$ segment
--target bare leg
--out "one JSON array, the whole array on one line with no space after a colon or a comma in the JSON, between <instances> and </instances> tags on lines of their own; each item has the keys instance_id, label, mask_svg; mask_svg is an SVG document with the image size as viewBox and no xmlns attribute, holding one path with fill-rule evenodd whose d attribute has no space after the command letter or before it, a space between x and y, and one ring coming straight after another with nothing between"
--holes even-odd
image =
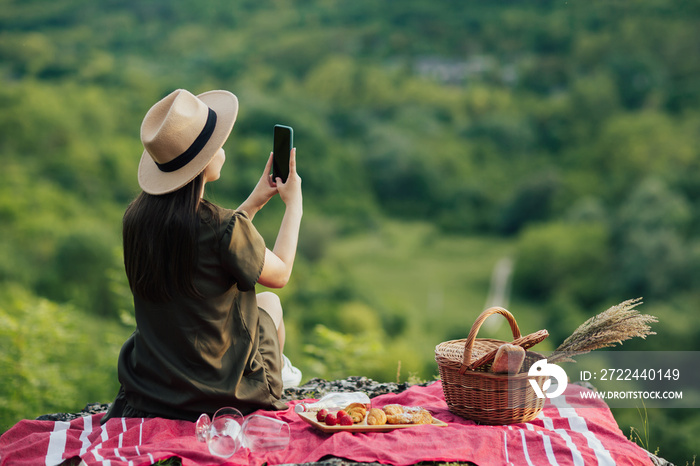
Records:
<instances>
[{"instance_id":1,"label":"bare leg","mask_svg":"<svg viewBox=\"0 0 700 466\"><path fill-rule=\"evenodd\" d=\"M273 320L277 329L279 343L280 345L280 352L283 353L286 333L283 318L283 311L279 297L274 292L264 292L257 294L257 300L258 306L267 312Z\"/></svg>"}]
</instances>

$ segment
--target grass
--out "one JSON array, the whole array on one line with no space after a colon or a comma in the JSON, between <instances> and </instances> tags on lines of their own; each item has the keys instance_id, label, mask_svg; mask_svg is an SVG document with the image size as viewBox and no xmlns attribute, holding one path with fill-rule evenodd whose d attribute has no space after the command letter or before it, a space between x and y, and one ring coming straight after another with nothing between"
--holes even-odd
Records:
<instances>
[{"instance_id":1,"label":"grass","mask_svg":"<svg viewBox=\"0 0 700 466\"><path fill-rule=\"evenodd\" d=\"M630 426L630 434L629 439L651 453L650 447L649 434L649 422L647 409L644 403L642 401L643 409L637 408L642 422L641 430L637 429L633 426ZM657 447L653 454L658 456L659 448Z\"/></svg>"}]
</instances>

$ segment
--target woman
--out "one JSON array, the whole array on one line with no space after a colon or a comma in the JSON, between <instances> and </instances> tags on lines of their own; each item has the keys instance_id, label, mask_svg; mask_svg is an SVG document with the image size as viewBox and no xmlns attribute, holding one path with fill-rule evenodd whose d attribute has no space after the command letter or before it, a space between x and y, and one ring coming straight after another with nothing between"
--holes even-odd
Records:
<instances>
[{"instance_id":1,"label":"woman","mask_svg":"<svg viewBox=\"0 0 700 466\"><path fill-rule=\"evenodd\" d=\"M228 91L212 91L196 96L185 90L176 90L154 105L145 116L140 130L144 150L138 170L138 180L143 191L128 207L123 220L124 255L126 272L133 295L137 328L123 346L119 356L118 371L121 388L103 422L113 417L159 417L194 420L202 413L212 414L222 406L234 406L245 414L258 409L286 409L280 400L283 387L300 383L301 374L282 354L285 335L282 307L276 295L268 292L255 295L255 283L274 288L283 287L289 280L295 256L302 211L301 179L296 172L295 149L290 155L290 174L286 182L271 179L272 153L259 181L248 198L235 211L222 208L202 199L205 184L218 179L225 157L223 146L233 127L238 109L237 97ZM251 222L257 212L278 192L286 207L274 248L270 251Z\"/></svg>"}]
</instances>

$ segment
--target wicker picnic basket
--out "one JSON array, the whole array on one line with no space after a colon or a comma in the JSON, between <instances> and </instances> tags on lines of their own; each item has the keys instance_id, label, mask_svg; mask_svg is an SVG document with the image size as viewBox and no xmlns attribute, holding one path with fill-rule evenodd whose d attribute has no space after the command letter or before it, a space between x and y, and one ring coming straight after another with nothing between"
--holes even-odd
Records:
<instances>
[{"instance_id":1,"label":"wicker picnic basket","mask_svg":"<svg viewBox=\"0 0 700 466\"><path fill-rule=\"evenodd\" d=\"M544 400L537 397L528 380L535 379L541 389L548 376L529 377L528 371L531 365L545 356L526 350L526 356L520 372L516 374L494 374L490 369L498 348L506 341L475 337L485 319L494 314L501 314L509 321L514 340L510 344L518 345L527 350L547 337L548 333L545 329L523 337L513 316L505 308L493 307L484 311L475 321L467 338L443 342L435 347L435 358L439 368L444 395L450 411L464 418L486 424L497 425L526 422L536 417L543 408Z\"/></svg>"}]
</instances>

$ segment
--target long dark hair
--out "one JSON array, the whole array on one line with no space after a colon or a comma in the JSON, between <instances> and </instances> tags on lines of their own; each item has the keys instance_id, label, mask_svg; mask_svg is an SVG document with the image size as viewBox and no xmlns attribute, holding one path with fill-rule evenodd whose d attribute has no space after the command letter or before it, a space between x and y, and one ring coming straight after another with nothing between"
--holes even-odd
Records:
<instances>
[{"instance_id":1,"label":"long dark hair","mask_svg":"<svg viewBox=\"0 0 700 466\"><path fill-rule=\"evenodd\" d=\"M176 191L161 195L153 195L143 192L128 206L123 218L123 243L126 274L133 294L153 302L164 302L173 298L176 293L192 297L202 297L194 283L193 274L197 259L197 249L200 200L204 181L201 174L191 182Z\"/></svg>"}]
</instances>

